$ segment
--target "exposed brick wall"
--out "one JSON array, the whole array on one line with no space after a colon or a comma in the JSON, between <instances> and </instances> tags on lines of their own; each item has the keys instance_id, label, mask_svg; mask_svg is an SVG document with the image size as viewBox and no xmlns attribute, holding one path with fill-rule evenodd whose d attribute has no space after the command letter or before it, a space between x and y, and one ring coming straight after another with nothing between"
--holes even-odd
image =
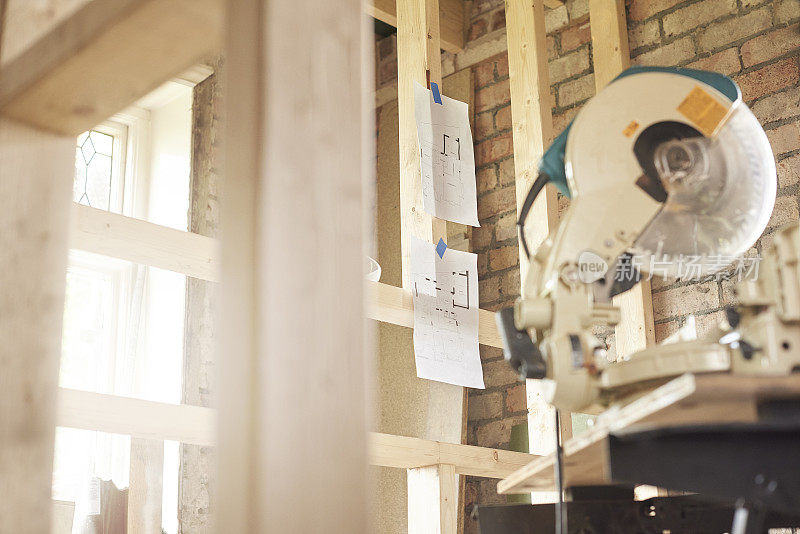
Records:
<instances>
[{"instance_id":1,"label":"exposed brick wall","mask_svg":"<svg viewBox=\"0 0 800 534\"><path fill-rule=\"evenodd\" d=\"M645 65L684 66L717 71L732 76L740 84L746 101L767 131L778 164L779 194L769 228L749 254L758 254L771 242L774 231L782 224L799 219L797 198L800 191L800 0L628 0L626 8L632 64ZM520 287L515 218L514 164L503 0L475 0L468 15L467 46L460 54L443 54L443 70L472 68L475 82L475 109L474 132L479 216L481 227L473 229L472 250L478 254L481 308L495 310L508 305L519 296ZM547 45L551 82L554 134L560 133L587 100L595 94L588 3L583 0L568 1L565 7L546 11ZM467 442L480 446L508 448L512 426L526 421L525 390L502 360L501 350L480 346L487 389L469 391ZM653 280L653 301L657 342L678 329L690 314L695 315L698 335L707 331L723 318L723 307L735 302L732 282L693 282ZM468 515L473 504L505 502L496 492L496 480L468 478L465 511ZM614 355L613 329L600 329L596 332ZM385 75L379 87L396 83L396 76ZM559 199L560 212L568 206L567 198ZM467 519L466 532L473 532L474 525Z\"/></svg>"},{"instance_id":2,"label":"exposed brick wall","mask_svg":"<svg viewBox=\"0 0 800 534\"><path fill-rule=\"evenodd\" d=\"M765 233L748 255L760 254L771 242L774 231L782 225L798 219L798 178L800 174L800 43L800 0L709 0L680 2L673 0L633 0L627 7L633 64L682 66L712 70L732 76L741 87L745 102L749 105L765 129L777 160L779 189L773 214ZM695 314L697 334L702 335L724 318L723 308L736 302L732 281L715 281L695 283L653 280L653 303L657 342L661 341L684 324L688 315ZM634 35L649 37L634 41Z\"/></svg>"}]
</instances>

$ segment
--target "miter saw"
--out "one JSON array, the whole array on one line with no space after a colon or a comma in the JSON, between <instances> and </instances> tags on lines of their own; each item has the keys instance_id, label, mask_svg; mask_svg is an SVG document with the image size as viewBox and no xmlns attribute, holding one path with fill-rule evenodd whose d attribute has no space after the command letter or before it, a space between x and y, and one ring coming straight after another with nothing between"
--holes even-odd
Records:
<instances>
[{"instance_id":1,"label":"miter saw","mask_svg":"<svg viewBox=\"0 0 800 534\"><path fill-rule=\"evenodd\" d=\"M681 261L692 264L692 276L703 277L716 273L747 253L767 225L776 195L776 168L768 140L752 112L742 103L738 86L724 75L694 70L663 68L631 68L586 104L567 130L559 136L541 160L540 173L520 213L522 245L527 250L524 228L525 218L538 192L549 181L572 200L560 223L532 255L521 298L497 317L505 343L506 357L524 378L542 379L546 401L563 410L593 413L637 389L679 374L727 371L737 374L787 374L800 365L800 331L793 322L800 319L800 295L798 291L796 232L780 233L768 258L774 261L762 268L759 278L741 287L735 328L715 339L677 343L647 348L620 362L607 362L603 344L592 333L592 326L618 324L620 312L610 298L631 288L638 276L618 277L620 263L637 272L680 277ZM781 348L785 340L791 349Z\"/></svg>"},{"instance_id":2,"label":"miter saw","mask_svg":"<svg viewBox=\"0 0 800 534\"><path fill-rule=\"evenodd\" d=\"M642 274L674 278L703 278L730 268L750 250L769 222L776 195L776 167L768 139L731 78L711 72L674 68L636 67L624 72L583 107L569 127L553 143L540 162L539 173L521 209L519 223L521 244L531 259L520 300L497 315L507 359L523 379L540 379L544 398L556 408L572 412L597 413L614 404L620 404L684 373L727 373L745 376L784 376L800 369L800 234L796 225L775 233L774 244L764 254L756 277L750 276L738 286L739 305L727 311L728 321L703 339L653 346L611 363L603 345L592 332L595 327L617 325L621 314L610 298L631 289ZM571 201L557 228L533 251L528 249L524 221L546 183L554 184Z\"/></svg>"}]
</instances>

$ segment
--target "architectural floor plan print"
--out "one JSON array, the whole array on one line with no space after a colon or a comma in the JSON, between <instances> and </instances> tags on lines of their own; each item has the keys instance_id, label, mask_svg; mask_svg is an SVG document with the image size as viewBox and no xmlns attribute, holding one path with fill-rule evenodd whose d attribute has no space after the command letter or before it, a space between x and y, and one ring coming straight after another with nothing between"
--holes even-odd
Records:
<instances>
[{"instance_id":1,"label":"architectural floor plan print","mask_svg":"<svg viewBox=\"0 0 800 534\"><path fill-rule=\"evenodd\" d=\"M441 95L441 104L435 102L431 96L431 91L415 82L415 114L420 152L421 174L424 207L427 212L439 218L463 224L478 226L475 171L473 145L467 104Z\"/></svg>"},{"instance_id":2,"label":"architectural floor plan print","mask_svg":"<svg viewBox=\"0 0 800 534\"><path fill-rule=\"evenodd\" d=\"M412 242L412 293L414 304L414 342L415 358L418 377L474 388L484 388L483 376L478 347L478 314L477 259L476 254L447 249L440 258L433 244L414 238Z\"/></svg>"}]
</instances>

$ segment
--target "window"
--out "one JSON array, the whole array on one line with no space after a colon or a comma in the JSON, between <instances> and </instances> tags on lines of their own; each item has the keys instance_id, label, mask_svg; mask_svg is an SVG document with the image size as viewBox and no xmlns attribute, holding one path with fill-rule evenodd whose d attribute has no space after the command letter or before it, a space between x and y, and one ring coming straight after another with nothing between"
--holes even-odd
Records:
<instances>
[{"instance_id":1,"label":"window","mask_svg":"<svg viewBox=\"0 0 800 534\"><path fill-rule=\"evenodd\" d=\"M185 276L117 259L73 250L68 263L61 363L59 383L62 387L177 404L181 402ZM73 197L75 203L185 230L188 226L191 108L191 88L171 82L158 90L158 98L115 117L77 137ZM75 502L73 533L80 533L86 517L99 512L98 480L111 480L120 490L128 487L130 467L130 437L59 427L56 432L53 495L54 500ZM179 455L177 442L165 442L164 456L162 528L169 533L177 532L177 506Z\"/></svg>"},{"instance_id":2,"label":"window","mask_svg":"<svg viewBox=\"0 0 800 534\"><path fill-rule=\"evenodd\" d=\"M127 126L115 121L109 121L78 137L76 147L76 171L73 186L73 200L78 203L109 211L122 213L122 205L124 176L125 148L127 137Z\"/></svg>"}]
</instances>

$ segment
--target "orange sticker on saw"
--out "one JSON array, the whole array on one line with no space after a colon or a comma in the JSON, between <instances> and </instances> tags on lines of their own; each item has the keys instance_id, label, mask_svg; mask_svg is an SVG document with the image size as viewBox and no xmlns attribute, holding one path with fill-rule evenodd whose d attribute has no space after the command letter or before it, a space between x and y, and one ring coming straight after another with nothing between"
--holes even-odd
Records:
<instances>
[{"instance_id":1,"label":"orange sticker on saw","mask_svg":"<svg viewBox=\"0 0 800 534\"><path fill-rule=\"evenodd\" d=\"M712 136L717 127L727 114L728 109L708 93L699 86L695 86L685 99L681 103L678 107L677 110L697 127L699 131L708 137Z\"/></svg>"},{"instance_id":2,"label":"orange sticker on saw","mask_svg":"<svg viewBox=\"0 0 800 534\"><path fill-rule=\"evenodd\" d=\"M640 125L636 120L632 120L625 128L622 133L623 133L623 135L630 138L638 129Z\"/></svg>"}]
</instances>

